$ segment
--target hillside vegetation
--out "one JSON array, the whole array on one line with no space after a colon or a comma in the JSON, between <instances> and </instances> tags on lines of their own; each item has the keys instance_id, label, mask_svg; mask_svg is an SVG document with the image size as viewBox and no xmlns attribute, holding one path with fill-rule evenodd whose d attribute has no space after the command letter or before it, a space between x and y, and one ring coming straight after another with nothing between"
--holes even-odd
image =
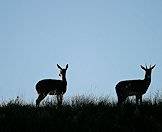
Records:
<instances>
[{"instance_id":1,"label":"hillside vegetation","mask_svg":"<svg viewBox=\"0 0 162 132\"><path fill-rule=\"evenodd\" d=\"M97 100L84 97L80 97L64 103L62 107L57 107L55 103L50 102L46 102L45 104L40 107L36 107L32 104L27 104L20 100L16 99L6 103L1 103L0 110L0 131L4 132L5 131L29 131L27 132L34 131L43 131L60 132L64 131L77 132L109 132L114 131L137 132L141 131L154 132L162 132L162 103L160 100L150 101L144 101L142 105L136 105L132 102L127 102L119 107L114 103L107 100Z\"/></svg>"}]
</instances>

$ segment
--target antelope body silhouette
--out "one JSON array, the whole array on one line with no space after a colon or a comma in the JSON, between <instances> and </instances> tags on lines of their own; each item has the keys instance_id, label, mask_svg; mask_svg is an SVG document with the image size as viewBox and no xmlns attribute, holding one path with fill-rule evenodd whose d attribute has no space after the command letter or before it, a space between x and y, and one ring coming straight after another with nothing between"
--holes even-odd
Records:
<instances>
[{"instance_id":1,"label":"antelope body silhouette","mask_svg":"<svg viewBox=\"0 0 162 132\"><path fill-rule=\"evenodd\" d=\"M60 80L50 79L46 79L39 81L36 85L36 90L38 94L38 98L36 100L36 106L39 106L40 102L49 94L50 95L56 95L57 97L57 101L58 105L61 105L63 100L63 96L65 93L67 89L66 70L67 72L68 65L69 64L67 64L65 69L61 68L57 63L57 67L61 70L60 71L59 77L60 75L62 79Z\"/></svg>"},{"instance_id":2,"label":"antelope body silhouette","mask_svg":"<svg viewBox=\"0 0 162 132\"><path fill-rule=\"evenodd\" d=\"M117 87L115 87L118 99L118 104L120 104L125 101L128 96L134 96L135 94L136 98L136 104L138 104L139 99L141 104L142 102L142 95L145 94L151 82L151 76L152 70L155 66L156 65L152 66L151 67L151 64L149 68L145 67L144 68L141 64L141 68L145 71L145 78L142 80L127 80L119 82L116 86Z\"/></svg>"}]
</instances>

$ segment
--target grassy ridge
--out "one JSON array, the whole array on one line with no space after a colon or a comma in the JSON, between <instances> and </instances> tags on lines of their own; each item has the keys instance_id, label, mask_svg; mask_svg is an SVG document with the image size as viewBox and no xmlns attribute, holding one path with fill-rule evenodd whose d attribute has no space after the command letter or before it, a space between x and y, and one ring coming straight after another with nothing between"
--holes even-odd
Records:
<instances>
[{"instance_id":1,"label":"grassy ridge","mask_svg":"<svg viewBox=\"0 0 162 132\"><path fill-rule=\"evenodd\" d=\"M53 131L51 132L58 131L67 131L74 132L72 131L83 132L92 132L117 131L134 132L138 131L157 132L162 132L162 102L158 101L153 103L150 101L146 101L141 105L138 106L130 102L126 102L123 106L119 107L114 103L108 102L107 100L103 100L95 101L88 98L78 98L80 99L75 99L70 102L65 103L63 106L58 108L55 104L48 102L43 106L38 108L31 104L26 104L21 101L17 100L6 103L1 104L0 109L0 131Z\"/></svg>"}]
</instances>

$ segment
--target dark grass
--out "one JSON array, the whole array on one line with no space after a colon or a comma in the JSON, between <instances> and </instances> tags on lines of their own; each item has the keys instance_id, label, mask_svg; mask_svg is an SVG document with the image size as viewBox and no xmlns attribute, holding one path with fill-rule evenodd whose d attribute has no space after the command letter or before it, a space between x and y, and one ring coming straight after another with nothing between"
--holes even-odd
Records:
<instances>
[{"instance_id":1,"label":"dark grass","mask_svg":"<svg viewBox=\"0 0 162 132\"><path fill-rule=\"evenodd\" d=\"M122 106L118 107L115 102L111 102L106 99L102 99L96 100L95 98L91 99L90 97L83 97L75 98L70 101L65 102L62 107L57 107L56 103L48 102L44 103L44 105L36 108L34 104L26 104L21 100L17 99L6 103L2 103L0 107L0 131L4 132L7 131L29 131L27 132L34 131L49 131L56 132L60 131L81 132L112 132L116 131L135 132L143 131L152 132L162 132L162 103L160 100L148 101L144 101L142 105L135 105L133 101L128 101L124 104Z\"/></svg>"}]
</instances>

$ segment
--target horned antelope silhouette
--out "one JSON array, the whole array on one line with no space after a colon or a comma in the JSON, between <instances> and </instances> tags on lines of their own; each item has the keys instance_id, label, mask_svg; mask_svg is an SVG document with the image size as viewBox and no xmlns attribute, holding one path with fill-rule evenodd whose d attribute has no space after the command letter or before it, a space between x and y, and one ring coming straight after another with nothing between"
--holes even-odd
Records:
<instances>
[{"instance_id":1,"label":"horned antelope silhouette","mask_svg":"<svg viewBox=\"0 0 162 132\"><path fill-rule=\"evenodd\" d=\"M118 105L125 101L128 96L134 96L135 94L136 98L136 104L138 104L139 99L140 101L140 105L142 102L142 95L145 94L151 82L151 76L152 70L155 66L156 65L152 66L151 67L151 64L149 68L145 67L144 68L141 64L141 68L145 71L145 76L143 80L129 80L121 81L115 86L117 87L115 87L118 99Z\"/></svg>"},{"instance_id":2,"label":"horned antelope silhouette","mask_svg":"<svg viewBox=\"0 0 162 132\"><path fill-rule=\"evenodd\" d=\"M61 68L57 63L57 66L60 70L59 76L63 79L59 80L51 79L46 79L39 81L36 85L36 90L38 94L38 98L36 100L36 106L39 106L40 102L49 94L50 95L56 95L57 97L57 102L59 106L62 105L63 97L63 96L65 93L67 89L66 70L67 72L68 65L69 64L67 64L65 69Z\"/></svg>"}]
</instances>

